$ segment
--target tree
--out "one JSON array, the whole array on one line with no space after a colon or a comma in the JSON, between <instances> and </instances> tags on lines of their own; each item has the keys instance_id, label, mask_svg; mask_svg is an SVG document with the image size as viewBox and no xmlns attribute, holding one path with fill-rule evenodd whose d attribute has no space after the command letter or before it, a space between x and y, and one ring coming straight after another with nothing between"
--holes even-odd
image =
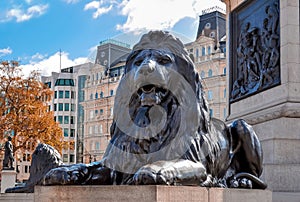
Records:
<instances>
[{"instance_id":1,"label":"tree","mask_svg":"<svg viewBox=\"0 0 300 202\"><path fill-rule=\"evenodd\" d=\"M4 138L10 135L12 138L12 142L14 146L14 154L18 151L23 151L35 148L39 142L51 145L59 151L63 148L63 136L62 131L58 123L54 121L54 115L52 111L50 111L47 103L51 100L53 94L52 90L38 80L39 76L38 72L31 72L28 78L23 78L21 72L18 62L14 61L9 62L5 61L0 64L0 116L0 137Z\"/></svg>"}]
</instances>

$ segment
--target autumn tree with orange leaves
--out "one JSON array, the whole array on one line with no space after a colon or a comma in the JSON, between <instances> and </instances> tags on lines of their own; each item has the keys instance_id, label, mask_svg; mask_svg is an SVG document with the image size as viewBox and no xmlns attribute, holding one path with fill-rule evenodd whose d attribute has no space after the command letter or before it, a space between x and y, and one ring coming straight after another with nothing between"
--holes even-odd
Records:
<instances>
[{"instance_id":1,"label":"autumn tree with orange leaves","mask_svg":"<svg viewBox=\"0 0 300 202\"><path fill-rule=\"evenodd\" d=\"M58 123L54 121L54 115L52 111L49 111L47 103L50 101L53 94L52 90L50 89L38 80L39 76L38 72L32 72L28 78L23 78L21 74L21 70L16 61L8 62L5 61L0 64L0 116L0 137L3 139L8 136L12 136L12 142L14 146L14 154L18 151L23 151L28 150L29 142L32 150L36 147L39 142L51 145L59 151L61 151L63 139L62 131Z\"/></svg>"}]
</instances>

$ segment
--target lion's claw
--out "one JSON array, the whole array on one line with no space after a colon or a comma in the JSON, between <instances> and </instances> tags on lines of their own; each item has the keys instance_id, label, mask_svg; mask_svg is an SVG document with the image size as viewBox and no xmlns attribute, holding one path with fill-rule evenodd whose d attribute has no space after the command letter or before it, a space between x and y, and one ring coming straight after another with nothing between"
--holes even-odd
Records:
<instances>
[{"instance_id":1,"label":"lion's claw","mask_svg":"<svg viewBox=\"0 0 300 202\"><path fill-rule=\"evenodd\" d=\"M152 171L148 169L141 169L135 173L133 177L133 181L132 184L139 185L155 185L153 184L167 185L168 183L165 177L161 174L154 171Z\"/></svg>"},{"instance_id":2,"label":"lion's claw","mask_svg":"<svg viewBox=\"0 0 300 202\"><path fill-rule=\"evenodd\" d=\"M252 181L246 178L242 178L238 179L234 179L230 181L230 187L233 188L247 188L251 189L252 187Z\"/></svg>"}]
</instances>

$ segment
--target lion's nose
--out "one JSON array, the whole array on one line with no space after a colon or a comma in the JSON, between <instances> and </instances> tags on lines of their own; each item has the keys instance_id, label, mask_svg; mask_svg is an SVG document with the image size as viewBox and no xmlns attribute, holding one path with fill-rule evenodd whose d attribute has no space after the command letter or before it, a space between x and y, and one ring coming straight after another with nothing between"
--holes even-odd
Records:
<instances>
[{"instance_id":1,"label":"lion's nose","mask_svg":"<svg viewBox=\"0 0 300 202\"><path fill-rule=\"evenodd\" d=\"M138 73L147 76L145 75L149 75L148 74L153 72L155 68L155 62L152 60L148 60L144 62L139 66L138 71Z\"/></svg>"}]
</instances>

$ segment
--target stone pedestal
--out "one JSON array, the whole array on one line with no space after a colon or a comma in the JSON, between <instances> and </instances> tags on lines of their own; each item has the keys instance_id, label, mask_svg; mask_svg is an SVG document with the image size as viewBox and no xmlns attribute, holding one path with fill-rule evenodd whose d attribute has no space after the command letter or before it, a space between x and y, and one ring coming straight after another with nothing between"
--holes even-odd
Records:
<instances>
[{"instance_id":1,"label":"stone pedestal","mask_svg":"<svg viewBox=\"0 0 300 202\"><path fill-rule=\"evenodd\" d=\"M201 187L187 186L158 186L152 185L154 186L36 186L34 196L35 201L43 202L62 201L66 202L77 201L117 202L121 201L128 202L171 202L176 201L185 202L183 201L192 202L241 202L239 201L248 202L272 202L272 192L268 190L253 190L231 189L211 188L209 189Z\"/></svg>"},{"instance_id":2,"label":"stone pedestal","mask_svg":"<svg viewBox=\"0 0 300 202\"><path fill-rule=\"evenodd\" d=\"M262 144L264 155L264 169L262 177L268 185L268 188L275 192L276 198L280 196L287 196L290 192L292 197L300 193L300 111L300 26L299 9L300 5L299 0L280 0L279 6L280 24L280 77L281 81L279 85L229 104L229 121L239 118L245 119L248 123L252 124L260 139ZM245 2L251 2L252 0L247 1L237 0L233 1L223 0L227 6L227 12L228 20L231 13ZM230 34L229 26L227 26L227 39L229 39L227 50L230 50ZM238 26L233 24L231 26ZM261 19L256 20L261 21Z\"/></svg>"},{"instance_id":3,"label":"stone pedestal","mask_svg":"<svg viewBox=\"0 0 300 202\"><path fill-rule=\"evenodd\" d=\"M1 193L5 193L5 190L8 188L13 187L15 186L16 178L16 172L13 170L2 170L1 173Z\"/></svg>"}]
</instances>

